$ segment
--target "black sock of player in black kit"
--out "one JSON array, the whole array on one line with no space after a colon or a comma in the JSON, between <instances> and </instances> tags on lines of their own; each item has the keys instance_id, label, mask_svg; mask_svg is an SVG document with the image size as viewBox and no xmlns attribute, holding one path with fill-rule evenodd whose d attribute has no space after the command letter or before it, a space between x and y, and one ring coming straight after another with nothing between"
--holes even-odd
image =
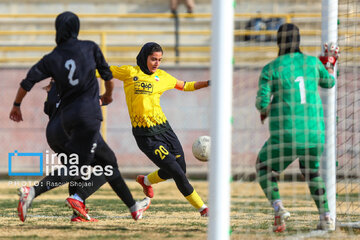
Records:
<instances>
[{"instance_id":1,"label":"black sock of player in black kit","mask_svg":"<svg viewBox=\"0 0 360 240\"><path fill-rule=\"evenodd\" d=\"M103 185L106 183L106 179L104 175L97 176L93 175L92 175L90 179L86 181L80 180L82 181L71 181L69 184L69 195L74 195L75 193L84 201L95 192Z\"/></svg>"},{"instance_id":2,"label":"black sock of player in black kit","mask_svg":"<svg viewBox=\"0 0 360 240\"><path fill-rule=\"evenodd\" d=\"M119 172L119 174L116 178L112 178L109 182L109 183L112 188L120 198L126 205L128 208L132 207L135 203L135 201L128 187ZM117 170L118 172L117 168L114 172Z\"/></svg>"},{"instance_id":3,"label":"black sock of player in black kit","mask_svg":"<svg viewBox=\"0 0 360 240\"><path fill-rule=\"evenodd\" d=\"M59 171L59 168L52 173L52 174L47 176L40 181L37 185L34 185L35 195L35 197L39 196L39 195L52 189L60 186L70 181L71 177L69 176L65 176L62 170L58 175ZM60 169L63 170L62 168Z\"/></svg>"},{"instance_id":4,"label":"black sock of player in black kit","mask_svg":"<svg viewBox=\"0 0 360 240\"><path fill-rule=\"evenodd\" d=\"M128 208L132 207L135 203L135 201L128 187L122 177L118 166L116 157L114 153L103 139L101 136L100 136L95 154L95 160L96 158L95 164L101 165L105 169L111 166L112 173L107 175L106 176L106 180L112 188L122 201L126 204Z\"/></svg>"}]
</instances>

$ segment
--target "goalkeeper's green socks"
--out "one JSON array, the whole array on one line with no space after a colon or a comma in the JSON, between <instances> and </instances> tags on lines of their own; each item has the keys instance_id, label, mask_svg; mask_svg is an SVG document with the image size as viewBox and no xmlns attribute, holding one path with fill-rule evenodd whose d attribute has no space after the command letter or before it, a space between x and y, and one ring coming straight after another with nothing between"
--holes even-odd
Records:
<instances>
[{"instance_id":1,"label":"goalkeeper's green socks","mask_svg":"<svg viewBox=\"0 0 360 240\"><path fill-rule=\"evenodd\" d=\"M279 200L280 198L279 190L276 178L272 176L272 173L265 170L260 170L257 174L258 180L262 189L264 192L267 198L271 203L276 200Z\"/></svg>"},{"instance_id":2,"label":"goalkeeper's green socks","mask_svg":"<svg viewBox=\"0 0 360 240\"><path fill-rule=\"evenodd\" d=\"M328 212L329 212L328 201L324 183L322 178L319 176L317 177L315 177L308 181L308 183L312 198L313 198L318 209L320 214L322 214Z\"/></svg>"}]
</instances>

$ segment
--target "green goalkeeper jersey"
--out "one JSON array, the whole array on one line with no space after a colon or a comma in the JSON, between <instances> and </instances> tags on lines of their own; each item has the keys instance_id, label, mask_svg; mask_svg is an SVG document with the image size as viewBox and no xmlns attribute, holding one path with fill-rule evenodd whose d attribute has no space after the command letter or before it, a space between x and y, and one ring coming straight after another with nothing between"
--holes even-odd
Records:
<instances>
[{"instance_id":1,"label":"green goalkeeper jersey","mask_svg":"<svg viewBox=\"0 0 360 240\"><path fill-rule=\"evenodd\" d=\"M259 89L257 93L256 104L256 108L262 113L269 111L269 123L270 135L269 144L283 144L284 147L295 147L299 149L316 147L324 143L324 123L322 102L318 90L318 86L325 88L332 88L335 84L335 78L329 74L321 62L315 57L296 52L279 56L263 68L259 81Z\"/></svg>"}]
</instances>

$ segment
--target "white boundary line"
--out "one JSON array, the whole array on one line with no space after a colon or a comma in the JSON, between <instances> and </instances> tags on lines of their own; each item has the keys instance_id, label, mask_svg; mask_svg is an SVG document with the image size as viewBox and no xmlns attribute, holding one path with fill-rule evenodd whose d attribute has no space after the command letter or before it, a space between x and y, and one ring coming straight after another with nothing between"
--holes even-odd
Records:
<instances>
[{"instance_id":1,"label":"white boundary line","mask_svg":"<svg viewBox=\"0 0 360 240\"><path fill-rule=\"evenodd\" d=\"M315 230L308 233L304 234L298 234L286 237L285 239L287 240L298 239L305 239L314 237L318 237L326 235L331 232L321 230Z\"/></svg>"},{"instance_id":2,"label":"white boundary line","mask_svg":"<svg viewBox=\"0 0 360 240\"><path fill-rule=\"evenodd\" d=\"M342 223L338 223L337 226L341 228L347 228L360 229L360 221L356 222L352 222Z\"/></svg>"}]
</instances>

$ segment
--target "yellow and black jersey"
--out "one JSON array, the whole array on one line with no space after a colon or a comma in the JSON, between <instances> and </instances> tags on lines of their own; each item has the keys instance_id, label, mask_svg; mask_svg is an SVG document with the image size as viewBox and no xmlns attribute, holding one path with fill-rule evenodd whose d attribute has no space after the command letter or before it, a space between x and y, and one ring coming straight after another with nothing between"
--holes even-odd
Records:
<instances>
[{"instance_id":1,"label":"yellow and black jersey","mask_svg":"<svg viewBox=\"0 0 360 240\"><path fill-rule=\"evenodd\" d=\"M163 70L158 69L152 75L148 75L142 72L139 66L124 65L120 67L116 66L111 66L110 69L113 73L113 77L124 82L124 88L128 110L133 130L133 135L145 135L150 136L164 131L170 127L165 115L162 110L160 104L160 96L167 90L174 89L177 81L178 80Z\"/></svg>"}]
</instances>

